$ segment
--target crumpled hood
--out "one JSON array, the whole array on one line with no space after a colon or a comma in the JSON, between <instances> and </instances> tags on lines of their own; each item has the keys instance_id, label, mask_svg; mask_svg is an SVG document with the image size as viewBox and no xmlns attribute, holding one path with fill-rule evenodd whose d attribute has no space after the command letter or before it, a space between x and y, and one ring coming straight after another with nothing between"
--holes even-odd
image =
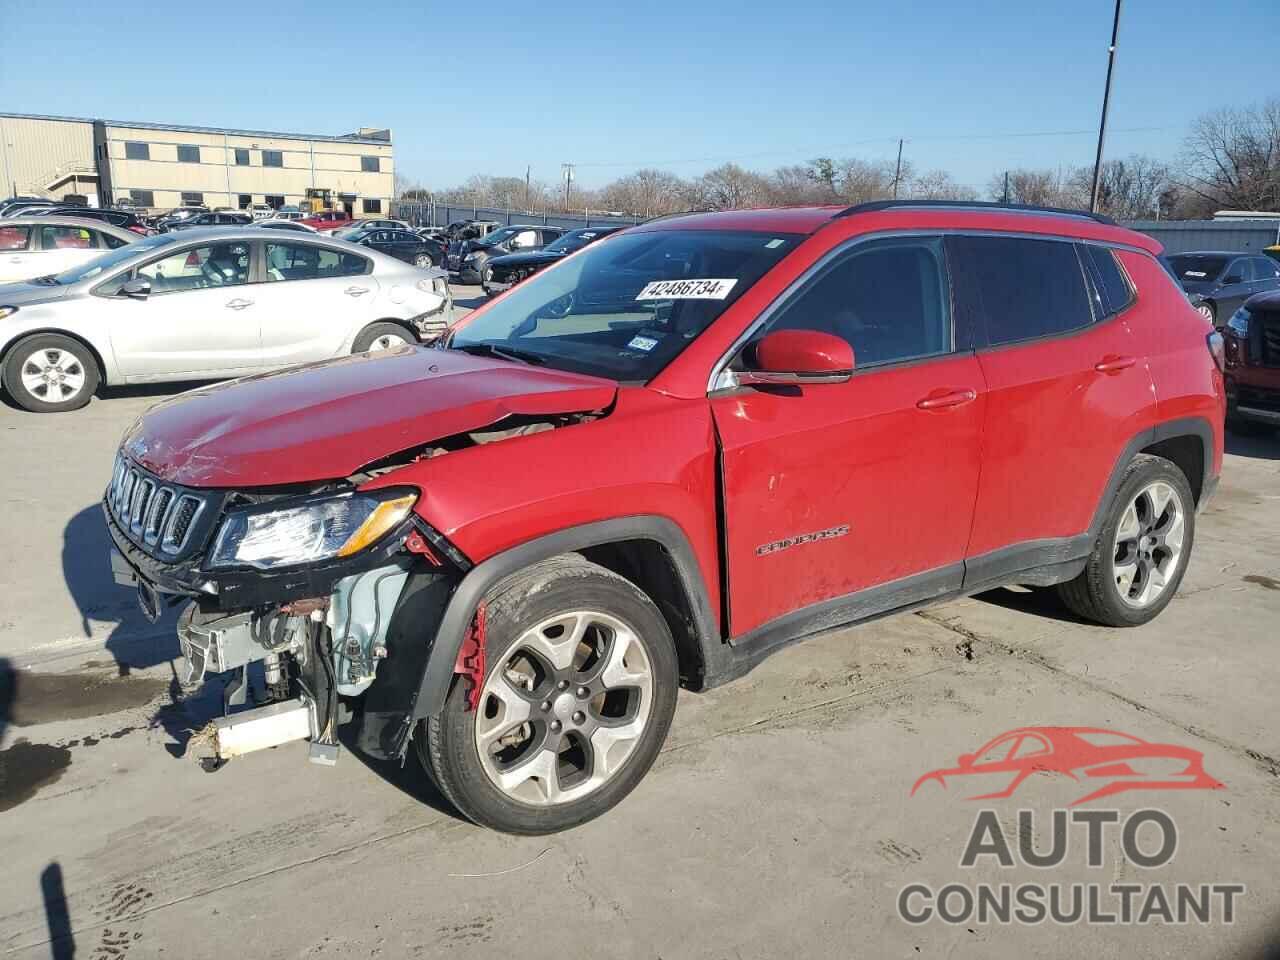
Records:
<instances>
[{"instance_id":1,"label":"crumpled hood","mask_svg":"<svg viewBox=\"0 0 1280 960\"><path fill-rule=\"evenodd\" d=\"M152 407L126 433L122 448L133 459L166 481L196 487L256 487L342 478L375 461L418 445L495 423L510 415L551 415L600 409L611 405L617 390L613 381L451 351L407 346L378 353L359 354L197 389Z\"/></svg>"}]
</instances>

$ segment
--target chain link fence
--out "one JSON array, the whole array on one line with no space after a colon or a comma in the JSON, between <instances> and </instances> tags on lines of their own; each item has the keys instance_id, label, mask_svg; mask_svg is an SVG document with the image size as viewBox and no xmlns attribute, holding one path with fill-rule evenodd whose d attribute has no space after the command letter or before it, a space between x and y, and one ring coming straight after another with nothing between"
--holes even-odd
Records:
<instances>
[{"instance_id":1,"label":"chain link fence","mask_svg":"<svg viewBox=\"0 0 1280 960\"><path fill-rule=\"evenodd\" d=\"M625 226L641 222L643 218L617 215L586 210L571 214L492 208L475 205L448 204L431 201L414 201L396 200L391 205L392 216L406 221L416 227L443 227L454 222L466 220L492 220L504 225L524 224L555 226L570 229L609 225Z\"/></svg>"}]
</instances>

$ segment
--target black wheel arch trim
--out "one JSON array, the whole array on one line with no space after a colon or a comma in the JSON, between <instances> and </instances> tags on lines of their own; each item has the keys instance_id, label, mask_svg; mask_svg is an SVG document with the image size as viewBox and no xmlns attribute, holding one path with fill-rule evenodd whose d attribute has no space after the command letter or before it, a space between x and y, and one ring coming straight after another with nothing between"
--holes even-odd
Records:
<instances>
[{"instance_id":1,"label":"black wheel arch trim","mask_svg":"<svg viewBox=\"0 0 1280 960\"><path fill-rule=\"evenodd\" d=\"M1216 485L1214 472L1214 431L1210 421L1202 417L1190 417L1158 423L1132 437L1119 456L1096 507L1093 519L1088 530L1091 546L1106 519L1106 511L1121 483L1124 471L1133 458L1144 449L1162 441L1191 436L1201 440L1203 475L1199 478L1187 477L1190 484L1200 491L1197 507L1205 501Z\"/></svg>"},{"instance_id":2,"label":"black wheel arch trim","mask_svg":"<svg viewBox=\"0 0 1280 960\"><path fill-rule=\"evenodd\" d=\"M687 537L674 521L658 515L637 515L574 526L516 545L477 564L459 582L449 598L431 646L411 715L414 721L440 713L449 692L458 653L481 600L490 589L506 577L537 562L592 547L631 540L650 540L659 543L670 559L694 617L694 631L705 658L714 657L720 644L719 632L709 602L705 581Z\"/></svg>"}]
</instances>

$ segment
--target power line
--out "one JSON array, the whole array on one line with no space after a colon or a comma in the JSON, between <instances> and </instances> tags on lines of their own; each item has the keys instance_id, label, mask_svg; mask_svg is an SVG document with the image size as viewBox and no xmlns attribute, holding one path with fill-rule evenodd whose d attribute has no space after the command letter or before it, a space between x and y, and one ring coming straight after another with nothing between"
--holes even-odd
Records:
<instances>
[{"instance_id":1,"label":"power line","mask_svg":"<svg viewBox=\"0 0 1280 960\"><path fill-rule=\"evenodd\" d=\"M902 138L906 143L925 142L958 142L1082 136L1095 136L1097 131L1093 129L1066 130L911 136L882 136L806 150L798 149L781 149L731 155L708 156L658 160L598 161L578 162L575 166L598 168L608 167L657 168L697 163L720 163L742 161L773 156L807 156L842 152L857 147L879 144L893 147ZM1174 128L1163 126L1112 128L1111 133L1164 132Z\"/></svg>"}]
</instances>

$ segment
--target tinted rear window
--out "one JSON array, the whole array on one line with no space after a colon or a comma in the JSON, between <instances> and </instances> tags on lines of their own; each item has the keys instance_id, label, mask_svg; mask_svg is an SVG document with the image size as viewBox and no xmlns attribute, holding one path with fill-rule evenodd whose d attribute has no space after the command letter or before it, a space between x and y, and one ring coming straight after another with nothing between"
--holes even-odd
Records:
<instances>
[{"instance_id":1,"label":"tinted rear window","mask_svg":"<svg viewBox=\"0 0 1280 960\"><path fill-rule=\"evenodd\" d=\"M1201 282L1216 279L1222 273L1228 262L1226 257L1207 255L1173 255L1168 258L1169 265L1180 281Z\"/></svg>"},{"instance_id":2,"label":"tinted rear window","mask_svg":"<svg viewBox=\"0 0 1280 960\"><path fill-rule=\"evenodd\" d=\"M980 310L985 317L988 343L993 346L1063 333L1089 325L1093 320L1081 266L1074 244L1060 241L986 237L956 237L951 242L957 258L956 269L968 273L976 286Z\"/></svg>"}]
</instances>

